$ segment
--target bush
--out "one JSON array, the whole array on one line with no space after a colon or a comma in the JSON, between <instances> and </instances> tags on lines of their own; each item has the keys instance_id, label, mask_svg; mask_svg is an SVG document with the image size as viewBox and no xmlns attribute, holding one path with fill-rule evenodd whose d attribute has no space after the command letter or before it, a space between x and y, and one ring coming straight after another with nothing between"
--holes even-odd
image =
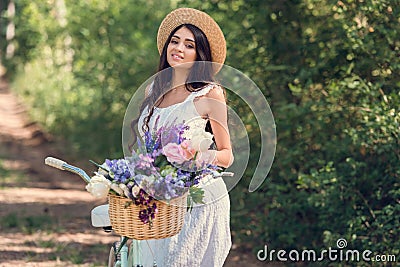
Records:
<instances>
[{"instance_id":1,"label":"bush","mask_svg":"<svg viewBox=\"0 0 400 267\"><path fill-rule=\"evenodd\" d=\"M274 248L290 249L334 247L337 239L344 236L349 242L349 247L381 253L398 254L400 245L397 239L399 226L399 162L400 88L399 65L399 9L394 1L318 1L314 0L252 1L235 0L202 2L189 0L170 3L166 1L112 1L66 1L65 15L49 1L42 5L22 0L17 4L20 16L16 17L18 50L13 60L5 62L9 70L16 69L14 88L23 94L32 107L32 114L53 133L65 137L82 156L100 159L120 155L121 121L127 104L135 89L154 72L158 56L155 44L156 31L160 21L172 6L188 6L204 10L216 19L225 33L228 46L227 64L243 71L257 83L270 103L276 120L278 141L276 157L267 181L256 193L247 193L248 180L254 168L260 145L257 125L244 103L233 97L230 104L242 117L250 138L252 150L250 165L243 180L231 193L233 234L235 242L242 245L247 242L256 251L265 243Z\"/></svg>"},{"instance_id":2,"label":"bush","mask_svg":"<svg viewBox=\"0 0 400 267\"><path fill-rule=\"evenodd\" d=\"M29 1L19 1L16 8L22 16L18 16L17 21L18 34L17 39L19 49L12 61L6 61L9 70L19 68L15 75L13 88L23 95L32 110L32 116L54 135L63 137L72 145L73 151L96 160L111 157L121 156L121 135L122 121L127 104L135 91L155 70L158 56L154 39L157 29L157 24L161 19L161 12L153 12L152 6L161 7L168 4L144 1L135 1L135 6L128 2L92 1L66 2L66 7L58 6L51 2L39 4Z\"/></svg>"}]
</instances>

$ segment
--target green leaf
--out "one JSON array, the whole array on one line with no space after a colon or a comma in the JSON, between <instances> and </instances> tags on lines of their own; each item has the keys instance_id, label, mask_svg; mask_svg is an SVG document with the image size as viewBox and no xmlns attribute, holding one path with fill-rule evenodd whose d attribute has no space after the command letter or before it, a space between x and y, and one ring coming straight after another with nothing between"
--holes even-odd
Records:
<instances>
[{"instance_id":1,"label":"green leaf","mask_svg":"<svg viewBox=\"0 0 400 267\"><path fill-rule=\"evenodd\" d=\"M108 172L109 172L109 170L103 166L101 165L100 165L94 161L93 160L89 160L89 162L93 163L93 164L99 168L100 168Z\"/></svg>"},{"instance_id":2,"label":"green leaf","mask_svg":"<svg viewBox=\"0 0 400 267\"><path fill-rule=\"evenodd\" d=\"M191 187L189 191L189 198L190 198L192 202L199 204L204 204L203 197L204 199L204 190L202 188L196 187Z\"/></svg>"}]
</instances>

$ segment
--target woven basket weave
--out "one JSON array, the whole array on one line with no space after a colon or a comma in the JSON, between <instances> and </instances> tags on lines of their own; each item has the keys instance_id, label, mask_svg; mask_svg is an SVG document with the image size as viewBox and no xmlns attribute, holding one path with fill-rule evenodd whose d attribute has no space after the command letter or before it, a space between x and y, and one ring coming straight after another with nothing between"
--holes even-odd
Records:
<instances>
[{"instance_id":1,"label":"woven basket weave","mask_svg":"<svg viewBox=\"0 0 400 267\"><path fill-rule=\"evenodd\" d=\"M109 194L109 215L113 230L119 235L124 236L138 240L159 239L170 237L179 233L183 225L186 208L187 194L181 197L172 200L168 203L155 200L157 206L158 212L156 215L151 228L150 229L149 224L145 224L138 218L140 207L135 205L129 198Z\"/></svg>"}]
</instances>

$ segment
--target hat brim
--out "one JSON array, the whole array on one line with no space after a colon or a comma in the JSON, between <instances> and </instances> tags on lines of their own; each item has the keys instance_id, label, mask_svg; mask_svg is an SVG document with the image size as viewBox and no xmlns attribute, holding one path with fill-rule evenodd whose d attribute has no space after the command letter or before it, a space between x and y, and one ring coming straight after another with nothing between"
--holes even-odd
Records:
<instances>
[{"instance_id":1,"label":"hat brim","mask_svg":"<svg viewBox=\"0 0 400 267\"><path fill-rule=\"evenodd\" d=\"M157 39L157 44L160 55L171 32L179 26L185 24L191 24L199 28L205 34L210 45L212 61L216 63L223 64L225 60L226 56L226 42L222 31L217 23L207 14L201 11L195 9L189 8L178 8L167 15L162 22L158 30Z\"/></svg>"}]
</instances>

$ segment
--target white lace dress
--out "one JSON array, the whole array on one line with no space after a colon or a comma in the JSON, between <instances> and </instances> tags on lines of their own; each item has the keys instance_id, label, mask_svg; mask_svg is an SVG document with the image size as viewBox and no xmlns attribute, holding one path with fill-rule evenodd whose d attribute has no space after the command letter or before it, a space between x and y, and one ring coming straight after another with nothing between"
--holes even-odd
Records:
<instances>
[{"instance_id":1,"label":"white lace dress","mask_svg":"<svg viewBox=\"0 0 400 267\"><path fill-rule=\"evenodd\" d=\"M154 259L158 267L181 267L185 266L190 267L202 266L207 267L215 267L222 266L228 254L231 247L230 218L230 202L225 183L221 178L212 178L201 181L200 185L205 191L204 205L194 207L191 212L186 214L183 228L179 234L170 238L155 240L141 241L142 257L143 267L153 266ZM149 123L149 128L153 129L155 122L155 118L159 117L157 126L168 125L174 122L179 123L195 122L199 127L204 127L207 121L199 115L193 102L196 97L204 96L206 94L217 85L211 84L204 87L201 91L191 93L183 102L175 104L165 108L155 108L154 112ZM143 117L147 115L147 110L142 115L139 121L143 121ZM141 130L142 124L139 123L138 127L141 134Z\"/></svg>"}]
</instances>

